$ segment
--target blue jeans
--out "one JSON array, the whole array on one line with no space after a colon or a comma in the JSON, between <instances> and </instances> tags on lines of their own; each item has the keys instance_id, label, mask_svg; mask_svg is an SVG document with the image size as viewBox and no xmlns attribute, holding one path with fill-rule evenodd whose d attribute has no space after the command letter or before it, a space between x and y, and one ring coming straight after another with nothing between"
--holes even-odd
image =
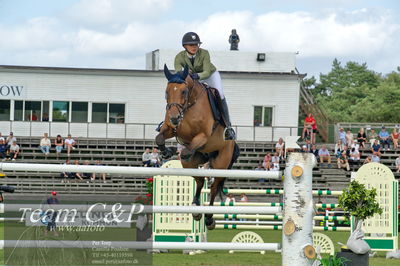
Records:
<instances>
[{"instance_id":1,"label":"blue jeans","mask_svg":"<svg viewBox=\"0 0 400 266\"><path fill-rule=\"evenodd\" d=\"M56 147L56 152L59 153L61 153L63 149L63 147L61 146L56 146L55 149Z\"/></svg>"},{"instance_id":2,"label":"blue jeans","mask_svg":"<svg viewBox=\"0 0 400 266\"><path fill-rule=\"evenodd\" d=\"M48 146L40 146L41 151L44 153L49 153L50 151L50 147Z\"/></svg>"}]
</instances>

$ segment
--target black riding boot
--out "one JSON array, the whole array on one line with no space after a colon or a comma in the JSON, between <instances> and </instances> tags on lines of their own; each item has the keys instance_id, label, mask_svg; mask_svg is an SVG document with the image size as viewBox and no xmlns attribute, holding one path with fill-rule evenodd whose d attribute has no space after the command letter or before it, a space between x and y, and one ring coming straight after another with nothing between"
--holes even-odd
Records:
<instances>
[{"instance_id":1,"label":"black riding boot","mask_svg":"<svg viewBox=\"0 0 400 266\"><path fill-rule=\"evenodd\" d=\"M222 113L224 120L226 124L225 135L225 140L234 140L236 139L236 135L235 132L231 126L228 107L226 100L226 98L222 99L224 100L221 100Z\"/></svg>"}]
</instances>

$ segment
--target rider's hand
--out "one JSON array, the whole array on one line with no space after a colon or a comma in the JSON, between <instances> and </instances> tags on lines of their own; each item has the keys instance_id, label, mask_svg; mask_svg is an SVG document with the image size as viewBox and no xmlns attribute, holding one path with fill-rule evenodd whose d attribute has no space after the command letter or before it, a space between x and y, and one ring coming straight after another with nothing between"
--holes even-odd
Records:
<instances>
[{"instance_id":1,"label":"rider's hand","mask_svg":"<svg viewBox=\"0 0 400 266\"><path fill-rule=\"evenodd\" d=\"M198 74L196 73L192 73L191 75L192 79L197 80L201 79L200 78Z\"/></svg>"}]
</instances>

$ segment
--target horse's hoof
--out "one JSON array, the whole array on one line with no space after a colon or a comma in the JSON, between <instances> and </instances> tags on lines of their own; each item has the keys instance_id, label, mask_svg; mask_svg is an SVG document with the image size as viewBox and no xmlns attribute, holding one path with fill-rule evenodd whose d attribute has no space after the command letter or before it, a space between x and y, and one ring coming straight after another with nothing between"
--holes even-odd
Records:
<instances>
[{"instance_id":1,"label":"horse's hoof","mask_svg":"<svg viewBox=\"0 0 400 266\"><path fill-rule=\"evenodd\" d=\"M195 221L200 221L202 217L202 214L198 213L198 214L193 213L192 216Z\"/></svg>"},{"instance_id":2,"label":"horse's hoof","mask_svg":"<svg viewBox=\"0 0 400 266\"><path fill-rule=\"evenodd\" d=\"M207 229L212 230L215 228L215 219L211 217L206 217L205 222L205 223L207 227Z\"/></svg>"},{"instance_id":3,"label":"horse's hoof","mask_svg":"<svg viewBox=\"0 0 400 266\"><path fill-rule=\"evenodd\" d=\"M215 229L216 225L215 219L211 218L212 219L207 219L206 222L206 226L208 230L212 230Z\"/></svg>"}]
</instances>

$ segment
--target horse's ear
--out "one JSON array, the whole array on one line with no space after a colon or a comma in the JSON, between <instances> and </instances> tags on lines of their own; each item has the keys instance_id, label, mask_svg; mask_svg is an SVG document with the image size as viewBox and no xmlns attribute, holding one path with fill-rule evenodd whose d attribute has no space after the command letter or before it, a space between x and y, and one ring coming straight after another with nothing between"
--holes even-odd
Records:
<instances>
[{"instance_id":1,"label":"horse's ear","mask_svg":"<svg viewBox=\"0 0 400 266\"><path fill-rule=\"evenodd\" d=\"M173 75L169 70L166 64L164 64L164 70L165 78L166 76L167 80L170 80L173 76Z\"/></svg>"},{"instance_id":2,"label":"horse's ear","mask_svg":"<svg viewBox=\"0 0 400 266\"><path fill-rule=\"evenodd\" d=\"M184 70L182 74L183 81L184 80L185 80L189 73L189 68L187 64L186 64L184 68Z\"/></svg>"}]
</instances>

